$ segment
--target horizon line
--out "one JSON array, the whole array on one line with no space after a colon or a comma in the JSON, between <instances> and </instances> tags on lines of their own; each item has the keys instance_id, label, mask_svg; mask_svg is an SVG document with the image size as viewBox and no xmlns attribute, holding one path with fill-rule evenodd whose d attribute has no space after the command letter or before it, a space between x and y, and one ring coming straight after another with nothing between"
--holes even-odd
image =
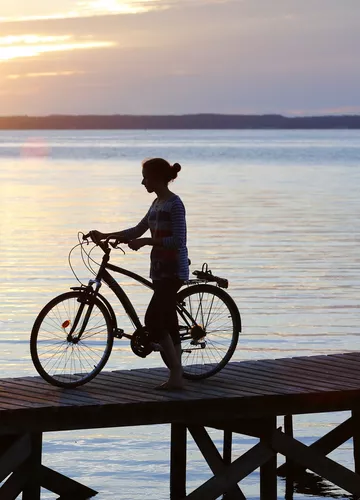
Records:
<instances>
[{"instance_id":1,"label":"horizon line","mask_svg":"<svg viewBox=\"0 0 360 500\"><path fill-rule=\"evenodd\" d=\"M42 118L65 117L113 117L117 116L126 117L182 117L205 116L218 116L241 117L278 117L290 119L307 118L348 117L360 117L360 113L341 113L319 114L302 114L290 115L278 113L229 113L207 112L197 112L195 113L185 113L179 114L175 113L159 114L115 113L83 113L79 114L57 113L44 114L36 115L28 114L0 115L0 119L9 118Z\"/></svg>"}]
</instances>

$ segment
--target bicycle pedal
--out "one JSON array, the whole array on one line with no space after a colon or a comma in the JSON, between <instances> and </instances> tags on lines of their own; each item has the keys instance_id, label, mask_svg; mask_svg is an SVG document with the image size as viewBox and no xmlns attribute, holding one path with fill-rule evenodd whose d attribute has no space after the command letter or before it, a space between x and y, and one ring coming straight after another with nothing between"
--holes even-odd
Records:
<instances>
[{"instance_id":1,"label":"bicycle pedal","mask_svg":"<svg viewBox=\"0 0 360 500\"><path fill-rule=\"evenodd\" d=\"M206 342L200 342L197 340L192 340L190 343L190 345L194 346L199 347L202 349L204 349L206 346ZM186 350L182 351L185 352L185 351Z\"/></svg>"},{"instance_id":2,"label":"bicycle pedal","mask_svg":"<svg viewBox=\"0 0 360 500\"><path fill-rule=\"evenodd\" d=\"M124 330L122 329L117 328L115 331L114 336L116 338L120 339L122 338L124 334Z\"/></svg>"}]
</instances>

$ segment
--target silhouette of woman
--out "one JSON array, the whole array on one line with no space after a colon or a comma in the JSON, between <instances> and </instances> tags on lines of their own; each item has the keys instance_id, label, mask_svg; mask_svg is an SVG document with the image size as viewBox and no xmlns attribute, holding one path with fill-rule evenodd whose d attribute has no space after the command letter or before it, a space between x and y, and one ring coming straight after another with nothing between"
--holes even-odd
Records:
<instances>
[{"instance_id":1,"label":"silhouette of woman","mask_svg":"<svg viewBox=\"0 0 360 500\"><path fill-rule=\"evenodd\" d=\"M154 292L147 309L145 316L145 324L153 341L159 343L169 365L170 373L168 381L156 387L160 389L171 390L182 389L184 385L182 376L183 372L181 362L181 347L177 314L176 309L176 295L183 283L189 276L189 268L188 253L186 243L186 223L185 208L179 196L169 190L168 184L176 178L181 166L177 163L170 165L164 158L154 158L143 161L142 166L142 183L150 194L154 192L157 196L144 217L136 226L122 231L110 233L102 233L96 230L91 231L91 237L96 242L111 236L127 244L131 249L136 251L146 245L152 246L150 261L150 274L154 287ZM141 237L150 228L151 237Z\"/></svg>"}]
</instances>

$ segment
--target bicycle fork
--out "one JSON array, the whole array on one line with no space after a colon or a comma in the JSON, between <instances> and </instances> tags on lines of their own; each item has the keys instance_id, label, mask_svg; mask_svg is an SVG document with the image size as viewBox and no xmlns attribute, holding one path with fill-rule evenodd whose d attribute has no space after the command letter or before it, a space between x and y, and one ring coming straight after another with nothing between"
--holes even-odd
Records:
<instances>
[{"instance_id":1,"label":"bicycle fork","mask_svg":"<svg viewBox=\"0 0 360 500\"><path fill-rule=\"evenodd\" d=\"M83 333L86 328L93 309L96 295L101 286L101 282L97 280L89 280L88 286L85 289L76 287L78 289L82 291L78 300L80 304L70 331L67 336L67 341L75 344L79 342ZM86 312L80 328L78 334L74 337L74 333L76 330L83 314L84 309L87 304L89 306ZM95 285L95 289L91 288L94 283Z\"/></svg>"}]
</instances>

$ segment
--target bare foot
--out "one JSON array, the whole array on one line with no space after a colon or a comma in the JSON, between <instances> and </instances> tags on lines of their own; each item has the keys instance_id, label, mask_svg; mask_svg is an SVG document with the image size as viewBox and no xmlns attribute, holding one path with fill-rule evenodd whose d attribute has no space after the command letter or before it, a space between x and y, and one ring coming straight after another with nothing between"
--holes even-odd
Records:
<instances>
[{"instance_id":1,"label":"bare foot","mask_svg":"<svg viewBox=\"0 0 360 500\"><path fill-rule=\"evenodd\" d=\"M169 381L167 381L155 387L156 390L166 390L170 391L175 390L183 390L185 389L184 382L182 381L178 383L174 383Z\"/></svg>"}]
</instances>

